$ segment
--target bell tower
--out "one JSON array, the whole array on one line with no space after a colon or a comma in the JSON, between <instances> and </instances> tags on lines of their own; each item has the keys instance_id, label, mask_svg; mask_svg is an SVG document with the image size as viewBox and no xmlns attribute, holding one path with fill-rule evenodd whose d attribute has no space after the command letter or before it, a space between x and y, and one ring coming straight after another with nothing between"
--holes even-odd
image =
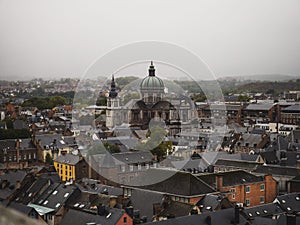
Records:
<instances>
[{"instance_id":1,"label":"bell tower","mask_svg":"<svg viewBox=\"0 0 300 225\"><path fill-rule=\"evenodd\" d=\"M111 86L107 100L106 120L106 127L108 127L110 129L114 127L115 125L119 125L121 124L120 111L120 99L116 90L116 84L114 79L114 75L112 75Z\"/></svg>"}]
</instances>

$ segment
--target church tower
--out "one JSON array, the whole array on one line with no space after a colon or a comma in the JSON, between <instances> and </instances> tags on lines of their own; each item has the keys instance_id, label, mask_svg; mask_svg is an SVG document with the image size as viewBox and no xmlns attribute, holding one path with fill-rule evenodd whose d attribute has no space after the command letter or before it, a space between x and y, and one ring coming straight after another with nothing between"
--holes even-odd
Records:
<instances>
[{"instance_id":1,"label":"church tower","mask_svg":"<svg viewBox=\"0 0 300 225\"><path fill-rule=\"evenodd\" d=\"M140 84L140 90L142 98L146 105L151 106L158 102L162 100L164 96L164 84L162 80L163 79L161 79L155 75L155 68L152 61L151 62L148 72L148 76L143 79Z\"/></svg>"},{"instance_id":2,"label":"church tower","mask_svg":"<svg viewBox=\"0 0 300 225\"><path fill-rule=\"evenodd\" d=\"M106 127L108 127L110 129L114 127L115 125L119 125L121 124L120 111L120 99L116 90L116 84L114 79L114 75L112 75L111 87L107 101L106 118Z\"/></svg>"}]
</instances>

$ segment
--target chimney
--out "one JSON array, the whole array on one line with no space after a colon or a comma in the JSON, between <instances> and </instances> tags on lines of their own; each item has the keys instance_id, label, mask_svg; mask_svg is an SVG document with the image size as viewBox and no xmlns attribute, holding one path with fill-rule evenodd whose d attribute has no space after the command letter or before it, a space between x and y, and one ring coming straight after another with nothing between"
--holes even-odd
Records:
<instances>
[{"instance_id":1,"label":"chimney","mask_svg":"<svg viewBox=\"0 0 300 225\"><path fill-rule=\"evenodd\" d=\"M108 213L107 212L105 205L102 204L98 206L97 209L98 215L103 216L104 216Z\"/></svg>"},{"instance_id":2,"label":"chimney","mask_svg":"<svg viewBox=\"0 0 300 225\"><path fill-rule=\"evenodd\" d=\"M132 206L129 206L128 208L127 206L125 210L128 215L133 219L133 211L134 211Z\"/></svg>"},{"instance_id":3,"label":"chimney","mask_svg":"<svg viewBox=\"0 0 300 225\"><path fill-rule=\"evenodd\" d=\"M208 215L205 219L205 221L207 225L211 225L212 223L211 219L212 221L212 219L210 215Z\"/></svg>"},{"instance_id":4,"label":"chimney","mask_svg":"<svg viewBox=\"0 0 300 225\"><path fill-rule=\"evenodd\" d=\"M216 175L216 189L219 191L223 186L223 176L221 175Z\"/></svg>"},{"instance_id":5,"label":"chimney","mask_svg":"<svg viewBox=\"0 0 300 225\"><path fill-rule=\"evenodd\" d=\"M117 202L117 197L112 196L110 197L109 206L110 208L114 208L116 206Z\"/></svg>"},{"instance_id":6,"label":"chimney","mask_svg":"<svg viewBox=\"0 0 300 225\"><path fill-rule=\"evenodd\" d=\"M238 223L239 225L240 219L240 207L236 204L235 203L234 212L234 219L233 224L237 225Z\"/></svg>"},{"instance_id":7,"label":"chimney","mask_svg":"<svg viewBox=\"0 0 300 225\"><path fill-rule=\"evenodd\" d=\"M287 224L288 225L296 225L296 216L295 215L287 214L287 220L286 218Z\"/></svg>"},{"instance_id":8,"label":"chimney","mask_svg":"<svg viewBox=\"0 0 300 225\"><path fill-rule=\"evenodd\" d=\"M140 223L146 223L147 221L147 216L142 216L140 221L142 222Z\"/></svg>"}]
</instances>

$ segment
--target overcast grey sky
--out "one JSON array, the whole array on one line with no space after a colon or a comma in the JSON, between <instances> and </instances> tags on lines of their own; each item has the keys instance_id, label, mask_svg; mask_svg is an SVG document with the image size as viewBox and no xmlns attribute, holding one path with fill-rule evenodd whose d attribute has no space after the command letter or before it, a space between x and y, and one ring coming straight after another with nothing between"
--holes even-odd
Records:
<instances>
[{"instance_id":1,"label":"overcast grey sky","mask_svg":"<svg viewBox=\"0 0 300 225\"><path fill-rule=\"evenodd\" d=\"M14 79L38 77L66 77L70 76L79 77L94 60L112 49L125 44L138 41L151 40L163 41L177 44L194 52L204 60L218 77L236 75L263 74L277 74L300 75L300 0L226 0L188 1L160 0L123 0L119 1L81 0L28 0L24 1L10 0L0 0L0 79Z\"/></svg>"}]
</instances>

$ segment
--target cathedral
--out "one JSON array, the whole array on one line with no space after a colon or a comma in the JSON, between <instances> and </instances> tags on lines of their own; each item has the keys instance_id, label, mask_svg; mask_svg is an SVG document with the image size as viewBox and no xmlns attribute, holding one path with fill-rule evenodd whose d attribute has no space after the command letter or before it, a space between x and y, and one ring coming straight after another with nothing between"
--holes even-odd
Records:
<instances>
[{"instance_id":1,"label":"cathedral","mask_svg":"<svg viewBox=\"0 0 300 225\"><path fill-rule=\"evenodd\" d=\"M148 76L142 79L139 86L140 95L140 99L133 99L123 106L116 90L116 84L113 75L111 83L111 87L107 101L106 118L106 126L111 129L122 124L127 124L132 129L140 129L145 130L149 129L149 124L155 123L166 128L169 136L174 136L181 131L182 126L189 124L194 115L193 108L193 103L187 98L179 97L170 99L166 95L164 82L155 73L155 68L152 61L148 71Z\"/></svg>"}]
</instances>

